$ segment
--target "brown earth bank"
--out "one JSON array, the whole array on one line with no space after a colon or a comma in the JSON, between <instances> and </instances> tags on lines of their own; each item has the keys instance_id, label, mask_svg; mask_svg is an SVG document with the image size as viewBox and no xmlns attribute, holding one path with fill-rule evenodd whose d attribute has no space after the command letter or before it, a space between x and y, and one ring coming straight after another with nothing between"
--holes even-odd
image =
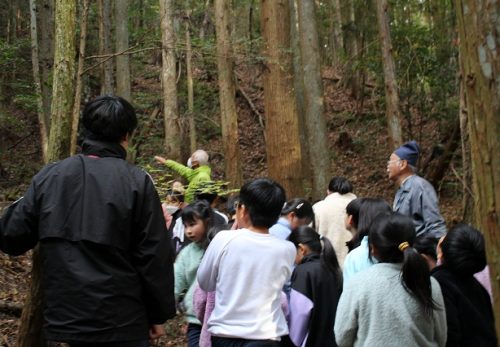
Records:
<instances>
[{"instance_id":1,"label":"brown earth bank","mask_svg":"<svg viewBox=\"0 0 500 347\"><path fill-rule=\"evenodd\" d=\"M361 109L356 101L341 86L341 81L333 70L324 70L325 103L329 143L329 154L332 161L330 176L344 176L351 180L358 196L384 197L390 203L396 189L386 177L386 162L393 149L389 148L383 110L375 93L365 99ZM24 113L12 108L10 113L20 122L0 130L0 209L19 197L26 189L32 176L42 167L36 115ZM237 99L239 122L240 146L242 153L244 176L245 180L266 175L265 143L262 126L259 121L259 116L264 117L262 86L255 68L240 66ZM134 82L134 95L152 95L153 101L146 106L137 105L141 129L136 136L136 161L138 165L156 168L152 175L157 179L164 171L153 162L153 155L162 154L162 118L157 109L161 109L160 91L156 73L159 67L151 66L148 74L151 78L137 78ZM15 258L0 253L0 307L5 302L21 308L30 280L30 253ZM457 152L444 179L436 189L439 195L441 211L450 227L461 220L462 185L459 176L461 169L461 154ZM198 146L210 152L214 178L223 179L224 156L220 134L214 127L218 119L211 120L203 115L197 118L200 137ZM413 126L417 129L415 139L421 143L423 161L430 156L433 148L439 143L444 131L439 120L430 120L414 114ZM0 311L0 346L14 346L19 322L17 312L3 307ZM178 318L166 324L168 335L159 342L159 346L184 346L182 318ZM216 90L216 81L203 81ZM254 109L250 108L247 98L253 101ZM205 77L198 75L200 81Z\"/></svg>"}]
</instances>

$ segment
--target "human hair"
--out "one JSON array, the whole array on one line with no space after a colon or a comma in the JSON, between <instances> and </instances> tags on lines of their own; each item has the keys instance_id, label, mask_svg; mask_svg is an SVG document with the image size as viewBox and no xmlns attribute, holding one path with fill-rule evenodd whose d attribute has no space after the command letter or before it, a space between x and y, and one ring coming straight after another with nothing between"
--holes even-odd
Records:
<instances>
[{"instance_id":1,"label":"human hair","mask_svg":"<svg viewBox=\"0 0 500 347\"><path fill-rule=\"evenodd\" d=\"M353 237L352 243L353 249L359 246L363 238L368 235L369 227L370 229L371 224L377 215L384 213L391 212L392 210L391 206L383 199L379 198L363 198L360 204L359 211L359 217L358 221L357 228L358 233Z\"/></svg>"},{"instance_id":2,"label":"human hair","mask_svg":"<svg viewBox=\"0 0 500 347\"><path fill-rule=\"evenodd\" d=\"M328 189L331 193L335 193L336 192L342 195L345 194L352 192L353 188L352 185L349 180L348 180L344 177L334 177L330 180L329 184Z\"/></svg>"},{"instance_id":3,"label":"human hair","mask_svg":"<svg viewBox=\"0 0 500 347\"><path fill-rule=\"evenodd\" d=\"M437 254L436 249L438 242L438 238L432 235L428 235L424 234L423 235L417 236L413 246L420 254L422 254L426 255L430 257L435 261L437 261Z\"/></svg>"},{"instance_id":4,"label":"human hair","mask_svg":"<svg viewBox=\"0 0 500 347\"><path fill-rule=\"evenodd\" d=\"M297 217L301 219L303 218L307 218L314 222L314 212L312 206L310 202L304 199L300 198L294 198L294 199L287 201L283 207L281 211L281 216L285 216L292 212L294 212Z\"/></svg>"},{"instance_id":5,"label":"human hair","mask_svg":"<svg viewBox=\"0 0 500 347\"><path fill-rule=\"evenodd\" d=\"M206 151L199 149L194 152L193 153L191 157L193 161L197 161L201 167L203 165L208 165L209 157L208 153Z\"/></svg>"},{"instance_id":6,"label":"human hair","mask_svg":"<svg viewBox=\"0 0 500 347\"><path fill-rule=\"evenodd\" d=\"M218 224L213 226L208 230L207 234L207 238L209 242L210 243L219 232L225 230L231 230L231 224Z\"/></svg>"},{"instance_id":7,"label":"human hair","mask_svg":"<svg viewBox=\"0 0 500 347\"><path fill-rule=\"evenodd\" d=\"M85 105L82 115L82 123L86 131L86 136L90 139L113 142L120 142L128 135L132 134L137 125L137 119L135 111L131 104L123 98L116 96L107 95L98 97Z\"/></svg>"},{"instance_id":8,"label":"human hair","mask_svg":"<svg viewBox=\"0 0 500 347\"><path fill-rule=\"evenodd\" d=\"M478 230L467 224L458 224L448 232L441 244L442 255L443 257L442 262L444 266L457 275L461 277L468 277L484 269L486 265L486 257L484 237Z\"/></svg>"},{"instance_id":9,"label":"human hair","mask_svg":"<svg viewBox=\"0 0 500 347\"><path fill-rule=\"evenodd\" d=\"M248 211L250 220L253 226L269 228L276 223L286 199L285 191L281 185L271 179L265 178L260 178L251 181L243 185L240 191L240 204L244 205Z\"/></svg>"},{"instance_id":10,"label":"human hair","mask_svg":"<svg viewBox=\"0 0 500 347\"><path fill-rule=\"evenodd\" d=\"M380 263L403 263L401 273L401 278L402 284L406 291L416 298L423 306L425 311L429 314L437 307L432 299L431 283L428 265L413 246L416 237L416 233L413 220L409 217L396 212L378 214L370 227L369 236L369 243L375 253L375 256Z\"/></svg>"},{"instance_id":11,"label":"human hair","mask_svg":"<svg viewBox=\"0 0 500 347\"><path fill-rule=\"evenodd\" d=\"M195 223L199 220L201 220L204 226L205 233L205 237L199 243L202 248L206 249L209 243L207 234L210 229L214 224L214 213L211 207L206 201L202 200L198 200L190 204L183 209L181 216L183 224L185 225L189 223Z\"/></svg>"},{"instance_id":12,"label":"human hair","mask_svg":"<svg viewBox=\"0 0 500 347\"><path fill-rule=\"evenodd\" d=\"M328 238L321 236L311 227L303 225L292 231L288 239L298 248L299 244L307 245L311 251L320 255L321 263L324 269L333 273L336 278L338 286L342 287L342 274L334 248Z\"/></svg>"},{"instance_id":13,"label":"human hair","mask_svg":"<svg viewBox=\"0 0 500 347\"><path fill-rule=\"evenodd\" d=\"M359 214L361 205L364 200L364 198L357 198L353 200L352 200L347 204L346 209L346 213L348 216L352 216L352 219L353 225L356 230L358 229L359 219Z\"/></svg>"},{"instance_id":14,"label":"human hair","mask_svg":"<svg viewBox=\"0 0 500 347\"><path fill-rule=\"evenodd\" d=\"M195 189L194 195L196 200L203 200L207 201L210 205L214 202L218 195L217 192L217 188L214 182L212 181L203 181L198 183Z\"/></svg>"}]
</instances>

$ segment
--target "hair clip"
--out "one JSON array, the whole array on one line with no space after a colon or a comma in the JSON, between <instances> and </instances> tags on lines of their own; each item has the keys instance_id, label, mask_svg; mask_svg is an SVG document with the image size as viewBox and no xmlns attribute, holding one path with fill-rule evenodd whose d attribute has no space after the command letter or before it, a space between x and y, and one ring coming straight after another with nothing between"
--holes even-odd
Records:
<instances>
[{"instance_id":1,"label":"hair clip","mask_svg":"<svg viewBox=\"0 0 500 347\"><path fill-rule=\"evenodd\" d=\"M304 203L301 203L297 205L296 208L297 210L301 208L302 207Z\"/></svg>"}]
</instances>

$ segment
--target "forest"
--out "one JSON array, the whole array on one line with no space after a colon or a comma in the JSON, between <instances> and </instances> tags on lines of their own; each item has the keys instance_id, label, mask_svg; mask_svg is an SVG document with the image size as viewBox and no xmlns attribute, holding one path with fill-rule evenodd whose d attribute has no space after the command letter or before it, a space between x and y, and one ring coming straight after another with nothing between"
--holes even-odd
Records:
<instances>
[{"instance_id":1,"label":"forest","mask_svg":"<svg viewBox=\"0 0 500 347\"><path fill-rule=\"evenodd\" d=\"M33 176L45 165L79 152L82 136L79 120L84 103L100 95L113 94L128 99L137 110L140 125L131 140L127 160L145 169L154 177L161 197L173 175L153 159L156 154L184 163L198 147L209 152L213 178L226 183L226 189L236 189L251 178L270 177L281 183L290 197L304 197L313 202L324 198L330 178L343 175L352 182L356 196L382 197L392 204L396 188L387 178L386 163L394 149L409 139L420 143L419 174L432 183L439 196L440 208L449 228L462 221L474 225L485 237L492 282L497 335L500 336L500 62L500 2L487 0L95 0L3 0L0 10L0 211L24 194ZM47 346L41 334L39 283L36 252L17 257L0 254L0 346ZM181 321L173 321L159 345L182 346Z\"/></svg>"}]
</instances>

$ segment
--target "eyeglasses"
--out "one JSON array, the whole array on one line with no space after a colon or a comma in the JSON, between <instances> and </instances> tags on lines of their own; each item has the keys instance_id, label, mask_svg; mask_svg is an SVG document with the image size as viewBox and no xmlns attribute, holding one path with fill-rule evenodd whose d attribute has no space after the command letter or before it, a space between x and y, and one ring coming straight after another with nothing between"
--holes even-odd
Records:
<instances>
[{"instance_id":1,"label":"eyeglasses","mask_svg":"<svg viewBox=\"0 0 500 347\"><path fill-rule=\"evenodd\" d=\"M233 208L236 210L242 205L240 201L235 201L233 205Z\"/></svg>"},{"instance_id":2,"label":"eyeglasses","mask_svg":"<svg viewBox=\"0 0 500 347\"><path fill-rule=\"evenodd\" d=\"M395 160L391 160L387 161L387 165L391 165L392 163L396 163L401 161L401 159L397 159Z\"/></svg>"}]
</instances>

